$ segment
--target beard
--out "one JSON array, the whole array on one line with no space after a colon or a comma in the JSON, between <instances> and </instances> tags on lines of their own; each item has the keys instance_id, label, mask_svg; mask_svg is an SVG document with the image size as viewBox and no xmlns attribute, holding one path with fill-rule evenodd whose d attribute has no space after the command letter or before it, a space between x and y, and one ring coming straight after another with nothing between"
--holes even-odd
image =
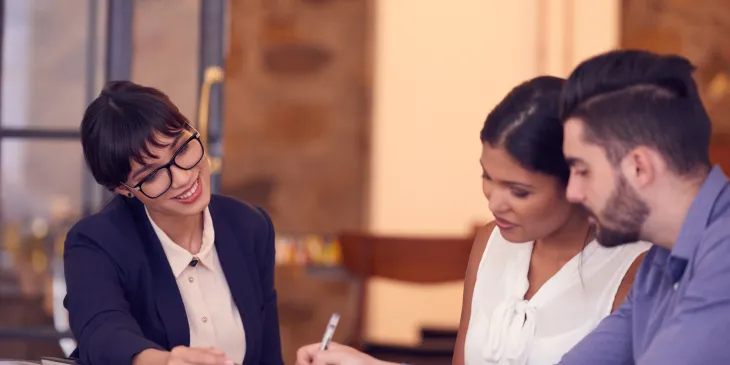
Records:
<instances>
[{"instance_id":1,"label":"beard","mask_svg":"<svg viewBox=\"0 0 730 365\"><path fill-rule=\"evenodd\" d=\"M627 182L623 176L619 176L616 187L608 200L605 208L600 215L601 219L594 213L589 211L589 213L598 224L598 230L596 236L598 243L605 247L614 247L639 241L641 229L647 218L650 212L648 205L643 201L635 190L629 186Z\"/></svg>"}]
</instances>

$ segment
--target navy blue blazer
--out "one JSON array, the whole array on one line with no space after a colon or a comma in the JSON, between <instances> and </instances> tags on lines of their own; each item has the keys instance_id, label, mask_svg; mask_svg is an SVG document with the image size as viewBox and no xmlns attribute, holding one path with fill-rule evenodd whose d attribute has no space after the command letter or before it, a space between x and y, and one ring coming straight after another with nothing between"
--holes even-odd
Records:
<instances>
[{"instance_id":1,"label":"navy blue blazer","mask_svg":"<svg viewBox=\"0 0 730 365\"><path fill-rule=\"evenodd\" d=\"M68 310L71 330L79 345L72 355L84 364L130 364L134 356L145 349L169 350L180 345L189 346L189 328L184 305L171 268L160 243L148 219L143 205L138 200L117 196L101 212L82 219L68 232L64 252L64 263L67 292L64 304ZM283 365L280 342L276 292L274 286L275 249L273 224L265 211L230 198L213 195L209 207L215 231L215 246L234 301L241 315L246 337L245 359L232 359L235 363L250 365Z\"/></svg>"}]
</instances>

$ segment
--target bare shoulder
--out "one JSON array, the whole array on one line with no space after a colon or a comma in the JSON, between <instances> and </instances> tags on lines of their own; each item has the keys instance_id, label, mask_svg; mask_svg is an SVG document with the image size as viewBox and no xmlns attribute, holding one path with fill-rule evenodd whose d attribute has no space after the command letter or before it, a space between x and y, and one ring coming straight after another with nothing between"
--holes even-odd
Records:
<instances>
[{"instance_id":1,"label":"bare shoulder","mask_svg":"<svg viewBox=\"0 0 730 365\"><path fill-rule=\"evenodd\" d=\"M628 295L634 282L637 273L648 251L645 251L640 254L637 257L626 272L620 284L613 304L612 311L615 311L623 302Z\"/></svg>"},{"instance_id":2,"label":"bare shoulder","mask_svg":"<svg viewBox=\"0 0 730 365\"><path fill-rule=\"evenodd\" d=\"M496 227L496 223L493 221L477 229L472 246L465 274L465 294L470 294L475 283L478 270L481 260L491 235Z\"/></svg>"},{"instance_id":3,"label":"bare shoulder","mask_svg":"<svg viewBox=\"0 0 730 365\"><path fill-rule=\"evenodd\" d=\"M479 263L488 243L490 237L494 230L496 226L496 222L492 221L479 228L476 233L470 256L469 262L469 266L468 270L467 275L471 274L475 275L476 274L475 270Z\"/></svg>"},{"instance_id":4,"label":"bare shoulder","mask_svg":"<svg viewBox=\"0 0 730 365\"><path fill-rule=\"evenodd\" d=\"M491 235L496 225L494 221L476 229L475 238L472 247L466 271L464 283L461 317L452 361L452 365L464 365L464 346L466 334L468 328L471 315L471 306L477 272L485 249Z\"/></svg>"},{"instance_id":5,"label":"bare shoulder","mask_svg":"<svg viewBox=\"0 0 730 365\"><path fill-rule=\"evenodd\" d=\"M626 286L630 288L634 281L634 279L637 273L639 268L643 261L648 251L645 251L640 254L636 258L627 271L622 281L621 286Z\"/></svg>"}]
</instances>

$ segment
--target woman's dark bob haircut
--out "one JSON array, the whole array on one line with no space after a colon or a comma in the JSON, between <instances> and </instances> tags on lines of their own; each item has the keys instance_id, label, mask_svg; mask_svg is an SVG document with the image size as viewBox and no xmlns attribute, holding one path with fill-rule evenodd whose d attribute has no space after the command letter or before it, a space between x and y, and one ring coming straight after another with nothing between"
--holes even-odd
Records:
<instances>
[{"instance_id":1,"label":"woman's dark bob haircut","mask_svg":"<svg viewBox=\"0 0 730 365\"><path fill-rule=\"evenodd\" d=\"M143 164L145 158L159 158L150 151L150 147L167 147L160 141L160 137L175 137L190 126L187 119L164 93L154 88L141 86L129 81L112 81L107 84L96 99L87 108L81 122L81 141L85 160L97 183L109 189L115 189L128 179L131 169L131 160Z\"/></svg>"}]
</instances>

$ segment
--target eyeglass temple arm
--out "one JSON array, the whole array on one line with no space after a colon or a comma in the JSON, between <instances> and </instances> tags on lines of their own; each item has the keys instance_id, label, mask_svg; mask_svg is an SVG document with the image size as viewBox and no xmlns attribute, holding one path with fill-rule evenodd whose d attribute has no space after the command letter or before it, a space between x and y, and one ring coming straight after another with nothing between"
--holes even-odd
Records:
<instances>
[{"instance_id":1,"label":"eyeglass temple arm","mask_svg":"<svg viewBox=\"0 0 730 365\"><path fill-rule=\"evenodd\" d=\"M204 72L200 93L200 98L198 108L198 118L197 129L201 136L201 140L206 150L209 150L209 143L208 136L210 108L210 99L211 89L214 84L222 83L224 79L224 70L218 66L209 66ZM213 172L219 171L220 163L220 159L211 159Z\"/></svg>"}]
</instances>

